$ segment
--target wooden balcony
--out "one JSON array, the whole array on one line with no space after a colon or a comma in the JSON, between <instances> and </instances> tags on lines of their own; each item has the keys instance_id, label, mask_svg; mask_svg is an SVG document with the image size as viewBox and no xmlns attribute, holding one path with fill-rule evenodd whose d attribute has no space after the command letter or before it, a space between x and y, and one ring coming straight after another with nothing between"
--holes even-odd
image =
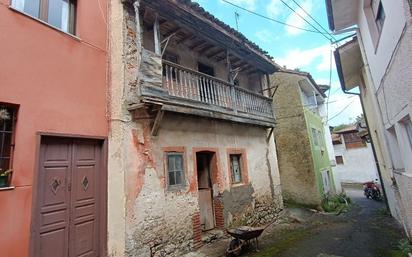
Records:
<instances>
[{"instance_id":1,"label":"wooden balcony","mask_svg":"<svg viewBox=\"0 0 412 257\"><path fill-rule=\"evenodd\" d=\"M273 127L275 123L272 106L272 99L251 91L241 88L222 80L167 61L163 60L162 65L162 88L150 85L142 85L141 92L142 102L147 103L162 104L162 110L227 120L267 127Z\"/></svg>"}]
</instances>

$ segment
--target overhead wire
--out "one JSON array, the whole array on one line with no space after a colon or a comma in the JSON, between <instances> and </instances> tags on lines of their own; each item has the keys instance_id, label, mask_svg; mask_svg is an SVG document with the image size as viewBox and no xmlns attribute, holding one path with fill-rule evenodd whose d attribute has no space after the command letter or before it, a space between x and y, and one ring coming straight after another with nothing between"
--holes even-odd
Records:
<instances>
[{"instance_id":1,"label":"overhead wire","mask_svg":"<svg viewBox=\"0 0 412 257\"><path fill-rule=\"evenodd\" d=\"M279 20L274 19L264 15L248 9L236 4L226 0L221 0L224 2L228 4L238 8L242 10L252 14L268 20L275 22L279 24L297 29L308 32L315 33L319 33L323 35L325 34L323 33L318 30L317 31L299 27Z\"/></svg>"},{"instance_id":2,"label":"overhead wire","mask_svg":"<svg viewBox=\"0 0 412 257\"><path fill-rule=\"evenodd\" d=\"M333 118L328 119L328 122L332 120L342 114L354 101L353 99L349 104L344 107L341 111L332 117Z\"/></svg>"},{"instance_id":3,"label":"overhead wire","mask_svg":"<svg viewBox=\"0 0 412 257\"><path fill-rule=\"evenodd\" d=\"M293 12L297 15L313 28L321 34L329 41L332 43L333 42L332 38L327 37L323 32L322 32L306 19L299 13L293 8L289 5L283 0L280 0L281 2Z\"/></svg>"},{"instance_id":4,"label":"overhead wire","mask_svg":"<svg viewBox=\"0 0 412 257\"><path fill-rule=\"evenodd\" d=\"M326 29L309 13L296 1L295 0L291 0L309 17L324 31L329 35L330 35L333 40L336 41L337 41L335 37Z\"/></svg>"}]
</instances>

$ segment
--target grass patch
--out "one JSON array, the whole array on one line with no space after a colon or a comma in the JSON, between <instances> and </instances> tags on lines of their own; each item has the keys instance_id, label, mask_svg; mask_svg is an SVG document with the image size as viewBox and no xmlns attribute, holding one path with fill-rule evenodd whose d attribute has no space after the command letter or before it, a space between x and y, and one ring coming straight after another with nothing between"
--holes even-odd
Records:
<instances>
[{"instance_id":1,"label":"grass patch","mask_svg":"<svg viewBox=\"0 0 412 257\"><path fill-rule=\"evenodd\" d=\"M279 236L280 240L276 242L270 247L264 249L257 253L252 254L246 256L255 257L274 257L289 249L299 241L300 241L310 236L312 232L308 229L297 229L299 230L294 230L292 231L288 230L283 233Z\"/></svg>"},{"instance_id":2,"label":"grass patch","mask_svg":"<svg viewBox=\"0 0 412 257\"><path fill-rule=\"evenodd\" d=\"M406 257L409 254L407 253L412 253L412 245L411 241L410 241L406 239L403 239L399 241L398 248Z\"/></svg>"},{"instance_id":3,"label":"grass patch","mask_svg":"<svg viewBox=\"0 0 412 257\"><path fill-rule=\"evenodd\" d=\"M347 211L348 207L351 202L351 198L347 197L345 193L342 193L338 195L327 195L323 198L322 203L322 209L326 212L334 212L339 213Z\"/></svg>"}]
</instances>

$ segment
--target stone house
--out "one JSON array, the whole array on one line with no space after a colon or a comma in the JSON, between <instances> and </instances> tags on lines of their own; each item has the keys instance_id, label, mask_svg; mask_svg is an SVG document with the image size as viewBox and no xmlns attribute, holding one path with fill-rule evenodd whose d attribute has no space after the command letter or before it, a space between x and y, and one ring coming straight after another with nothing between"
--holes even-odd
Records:
<instances>
[{"instance_id":1,"label":"stone house","mask_svg":"<svg viewBox=\"0 0 412 257\"><path fill-rule=\"evenodd\" d=\"M274 131L278 156L279 168L283 196L285 201L292 202L315 207L319 207L324 195L335 192L335 184L328 152L328 145L331 140L326 141L325 135L330 138L330 133L325 120L325 111L324 104L328 87L320 87L313 79L309 73L291 70L283 70L272 75L271 82L276 91L273 96L273 100L275 104L275 115L277 119L277 124Z\"/></svg>"},{"instance_id":2,"label":"stone house","mask_svg":"<svg viewBox=\"0 0 412 257\"><path fill-rule=\"evenodd\" d=\"M379 181L379 177L370 140L366 139L369 137L366 131L357 125L353 125L333 132L332 136L336 162L336 166L334 168L334 175L339 177L340 183L349 184L362 184L369 181Z\"/></svg>"},{"instance_id":3,"label":"stone house","mask_svg":"<svg viewBox=\"0 0 412 257\"><path fill-rule=\"evenodd\" d=\"M412 236L412 126L411 122L412 108L412 93L410 85L412 78L412 46L411 42L412 34L412 27L411 2L407 0L364 0L360 1L336 0L326 0L330 29L336 34L351 31L357 35L338 48L335 52L335 58L342 89L345 92L359 95L363 106L380 172L381 179L392 215L400 221L408 235Z\"/></svg>"},{"instance_id":4,"label":"stone house","mask_svg":"<svg viewBox=\"0 0 412 257\"><path fill-rule=\"evenodd\" d=\"M282 206L282 200L274 139L271 130L275 125L269 81L269 75L280 69L266 53L239 33L218 20L195 3L185 0L172 0L156 1L143 0L139 1L111 1L109 18L110 36L110 124L108 168L108 256L179 256L202 245L202 232L214 229L223 229L233 224L255 224L272 220Z\"/></svg>"}]
</instances>

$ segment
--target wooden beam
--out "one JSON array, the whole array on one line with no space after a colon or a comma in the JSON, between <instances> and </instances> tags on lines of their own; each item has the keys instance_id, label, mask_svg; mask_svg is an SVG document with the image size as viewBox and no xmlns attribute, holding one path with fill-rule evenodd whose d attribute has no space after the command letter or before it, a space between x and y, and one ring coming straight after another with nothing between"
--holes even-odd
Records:
<instances>
[{"instance_id":1,"label":"wooden beam","mask_svg":"<svg viewBox=\"0 0 412 257\"><path fill-rule=\"evenodd\" d=\"M157 136L160 128L161 122L163 118L164 114L164 111L160 109L160 110L157 111L157 114L152 127L151 134L153 136Z\"/></svg>"},{"instance_id":2,"label":"wooden beam","mask_svg":"<svg viewBox=\"0 0 412 257\"><path fill-rule=\"evenodd\" d=\"M160 36L160 31L158 15L157 13L155 16L155 22L153 26L154 34L155 54L161 55L161 51Z\"/></svg>"},{"instance_id":3,"label":"wooden beam","mask_svg":"<svg viewBox=\"0 0 412 257\"><path fill-rule=\"evenodd\" d=\"M220 54L221 53L225 52L227 50L223 49L219 49L221 50L215 51L205 56L208 58L211 58L215 56Z\"/></svg>"},{"instance_id":4,"label":"wooden beam","mask_svg":"<svg viewBox=\"0 0 412 257\"><path fill-rule=\"evenodd\" d=\"M197 37L191 34L187 35L189 36L186 36L180 40L176 42L178 43L176 44L181 44L187 41L187 40L196 38Z\"/></svg>"},{"instance_id":5,"label":"wooden beam","mask_svg":"<svg viewBox=\"0 0 412 257\"><path fill-rule=\"evenodd\" d=\"M209 42L203 40L201 41L190 48L190 50L192 50L196 49L201 46L203 46Z\"/></svg>"},{"instance_id":6,"label":"wooden beam","mask_svg":"<svg viewBox=\"0 0 412 257\"><path fill-rule=\"evenodd\" d=\"M197 52L202 52L203 54L207 51L213 48L214 46L209 44L205 46L204 47L199 49Z\"/></svg>"},{"instance_id":7,"label":"wooden beam","mask_svg":"<svg viewBox=\"0 0 412 257\"><path fill-rule=\"evenodd\" d=\"M172 34L176 34L182 30L182 28L179 28L179 27L175 29L168 32L163 35L164 38L166 38L172 35Z\"/></svg>"}]
</instances>

